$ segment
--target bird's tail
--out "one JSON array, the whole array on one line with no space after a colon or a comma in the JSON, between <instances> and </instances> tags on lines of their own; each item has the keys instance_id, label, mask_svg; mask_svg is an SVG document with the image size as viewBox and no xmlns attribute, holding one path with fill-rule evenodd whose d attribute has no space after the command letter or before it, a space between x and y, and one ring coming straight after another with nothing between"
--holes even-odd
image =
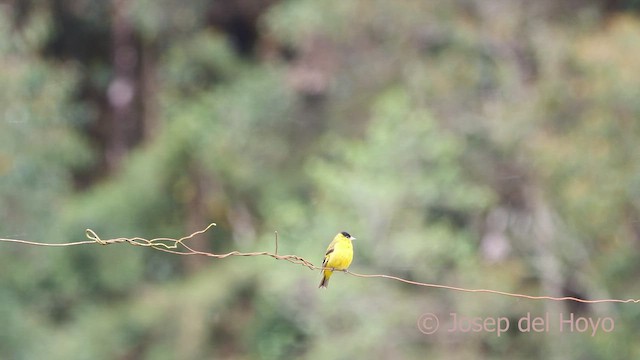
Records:
<instances>
[{"instance_id":1,"label":"bird's tail","mask_svg":"<svg viewBox=\"0 0 640 360\"><path fill-rule=\"evenodd\" d=\"M330 276L332 275L332 271L326 270L324 272L323 270L323 275L320 283L319 288L327 288Z\"/></svg>"}]
</instances>

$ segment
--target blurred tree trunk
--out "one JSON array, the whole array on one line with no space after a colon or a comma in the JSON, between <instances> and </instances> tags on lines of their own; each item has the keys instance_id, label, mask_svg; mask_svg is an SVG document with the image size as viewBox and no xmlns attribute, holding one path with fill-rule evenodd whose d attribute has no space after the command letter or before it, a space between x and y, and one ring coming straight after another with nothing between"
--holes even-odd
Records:
<instances>
[{"instance_id":1,"label":"blurred tree trunk","mask_svg":"<svg viewBox=\"0 0 640 360\"><path fill-rule=\"evenodd\" d=\"M110 171L117 168L128 151L140 138L140 127L139 112L136 106L136 100L140 99L138 92L137 77L139 58L133 27L129 18L128 8L131 0L111 0L112 9L111 35L112 43L112 56L113 76L107 90L107 94L110 116L110 124L105 152L106 161Z\"/></svg>"},{"instance_id":2,"label":"blurred tree trunk","mask_svg":"<svg viewBox=\"0 0 640 360\"><path fill-rule=\"evenodd\" d=\"M562 285L567 282L563 274L561 261L559 257L557 242L559 241L552 211L546 202L542 194L542 190L536 185L531 185L528 190L528 200L532 218L533 225L532 232L530 239L534 242L533 247L537 260L534 264L537 268L543 293L548 296L559 297L566 296L563 292ZM557 337L551 337L547 345L549 358L562 358L562 354L568 353L567 342ZM559 314L566 313L565 303L554 301L548 301L544 303L546 313L551 314Z\"/></svg>"}]
</instances>

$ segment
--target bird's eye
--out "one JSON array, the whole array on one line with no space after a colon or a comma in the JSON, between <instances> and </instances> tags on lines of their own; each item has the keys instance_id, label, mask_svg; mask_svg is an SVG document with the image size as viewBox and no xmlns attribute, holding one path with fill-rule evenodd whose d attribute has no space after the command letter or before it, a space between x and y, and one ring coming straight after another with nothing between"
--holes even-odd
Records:
<instances>
[{"instance_id":1,"label":"bird's eye","mask_svg":"<svg viewBox=\"0 0 640 360\"><path fill-rule=\"evenodd\" d=\"M340 233L347 238L351 238L351 235L348 233L343 231L343 232Z\"/></svg>"}]
</instances>

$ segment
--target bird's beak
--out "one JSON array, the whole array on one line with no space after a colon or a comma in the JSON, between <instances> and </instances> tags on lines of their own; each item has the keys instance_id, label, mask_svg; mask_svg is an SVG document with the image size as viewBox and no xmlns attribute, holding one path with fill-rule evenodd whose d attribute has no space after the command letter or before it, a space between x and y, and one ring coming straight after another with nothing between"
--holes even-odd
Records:
<instances>
[{"instance_id":1,"label":"bird's beak","mask_svg":"<svg viewBox=\"0 0 640 360\"><path fill-rule=\"evenodd\" d=\"M349 238L353 241L354 240L356 240L356 238L354 237Z\"/></svg>"}]
</instances>

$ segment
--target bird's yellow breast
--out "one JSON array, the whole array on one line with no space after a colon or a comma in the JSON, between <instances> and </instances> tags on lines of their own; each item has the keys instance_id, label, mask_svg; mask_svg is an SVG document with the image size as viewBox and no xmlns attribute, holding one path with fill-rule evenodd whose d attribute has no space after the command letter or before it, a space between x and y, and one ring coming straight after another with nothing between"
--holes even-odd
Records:
<instances>
[{"instance_id":1,"label":"bird's yellow breast","mask_svg":"<svg viewBox=\"0 0 640 360\"><path fill-rule=\"evenodd\" d=\"M353 248L352 244L350 240L345 238L334 245L334 251L327 255L328 257L326 267L341 270L348 268L352 261L353 257Z\"/></svg>"}]
</instances>

